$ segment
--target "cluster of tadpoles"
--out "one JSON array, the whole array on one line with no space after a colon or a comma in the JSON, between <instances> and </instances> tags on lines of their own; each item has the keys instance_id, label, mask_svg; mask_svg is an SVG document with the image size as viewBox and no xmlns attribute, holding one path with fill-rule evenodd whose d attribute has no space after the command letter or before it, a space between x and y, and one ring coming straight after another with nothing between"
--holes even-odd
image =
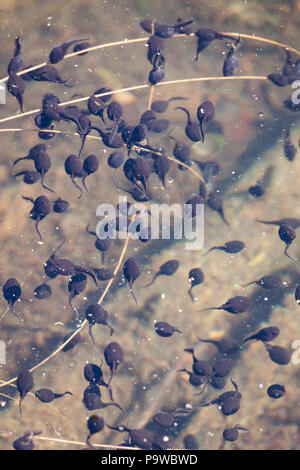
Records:
<instances>
[{"instance_id":1,"label":"cluster of tadpoles","mask_svg":"<svg viewBox=\"0 0 300 470\"><path fill-rule=\"evenodd\" d=\"M172 161L178 163L178 170L188 170L201 181L199 195L192 195L185 203L190 205L189 218L196 215L197 205L205 203L210 209L218 213L224 222L229 226L224 214L222 197L213 188L213 179L221 171L216 162L197 162L202 174L192 169L191 147L169 135L175 143L171 157L163 147L153 147L150 135L166 133L170 121L161 117L172 101L186 99L182 97L153 101L154 87L179 83L221 79L222 77L200 78L165 82L165 41L173 37L188 36L196 38L196 62L202 52L217 40L229 41L230 47L223 62L222 73L224 79L257 79L268 80L280 87L286 86L300 78L300 53L291 47L272 41L236 33L220 33L211 29L192 29L193 20L178 19L173 25L162 25L148 19L141 22L141 26L151 37L126 42L147 42L147 59L152 67L148 76L148 84L129 88L127 90L150 89L148 108L132 126L125 121L123 107L111 97L123 91L103 87L94 91L91 96L62 103L56 95L49 93L43 95L41 109L23 113L23 98L26 81L45 81L70 86L71 77L63 80L54 65L66 58L84 54L110 45L90 46L87 38L72 40L51 49L47 63L25 67L19 37L15 41L15 50L8 67L7 87L8 92L17 99L21 113L13 118L35 114L34 121L40 139L48 141L64 131L54 129L58 122L75 124L81 143L78 153L69 155L64 162L65 171L82 197L82 190L75 179L81 179L83 188L89 192L84 179L98 170L99 161L96 155L88 155L83 161L81 157L87 139L94 130L105 147L114 151L107 157L107 165L114 170L121 168L131 187L126 190L136 202L149 202L153 196L147 185L151 174L156 174L165 188L166 178ZM103 268L86 269L58 256L56 249L44 264L44 271L49 280L35 288L34 296L41 300L49 298L53 292L47 282L59 276L68 276L69 303L86 288L88 275L98 287L98 281L109 281L99 301L88 306L81 326L73 333L65 337L62 345L49 356L31 369L23 369L17 377L2 383L1 388L15 381L20 396L19 409L24 398L34 387L33 372L62 350L66 352L77 344L82 329L88 324L90 337L95 345L92 329L96 324L109 326L111 336L115 331L108 322L108 313L101 305L123 263L123 273L135 302L138 303L132 287L143 270L135 256L124 259L129 241L128 236L115 271ZM101 366L89 363L84 366L84 378L90 383L84 392L83 403L88 411L113 406L124 412L121 406L114 401L110 382L124 358L122 347L116 342L111 342L104 350L104 359L111 373L106 383ZM286 56L281 74L273 73L265 77L253 77L233 76L240 66L236 53L242 37L281 46ZM192 371L180 370L189 374L189 383L196 387L202 386L201 395L209 383L215 389L223 389L236 361L228 356L237 352L242 346L224 337L220 340L198 339L215 345L224 357L211 364L196 357L193 348L184 349L193 357ZM31 148L27 156L15 159L13 167L22 160L32 160L36 170L21 170L14 177L23 176L23 182L32 185L41 180L42 187L51 192L55 191L44 184L44 178L52 166L45 142ZM181 106L174 107L187 115L184 130L187 139L192 143L205 141L205 125L215 117L215 105L207 99L197 107L194 118L189 110ZM120 433L127 432L131 446L147 449L163 449L173 447L171 436L155 436L146 429L132 429L124 425L112 426L107 427ZM59 198L52 202L42 194L35 199L22 196L33 204L29 215L36 223L36 230L42 242L39 224L51 211L62 213L68 211L69 203ZM268 344L280 334L278 327L267 327L245 339L244 343L253 340L262 341L272 361L280 365L289 364L290 356L286 348ZM230 378L234 389L223 393L207 403L194 405L204 407L217 404L224 416L234 415L239 409L242 396L237 384ZM300 224L297 219L288 218L276 221L258 221L279 226L278 236L286 245L285 254L291 258L287 251L296 236L296 230ZM243 314L251 308L251 298L237 295L220 306L207 309L224 310L232 314ZM9 278L3 286L3 295L10 309L21 319L12 308L21 295L21 286L15 278ZM97 413L87 419L88 436L85 443L92 448L91 437L105 428L104 418ZM147 287L151 287L159 276L173 276L181 264L172 258L160 266ZM245 285L255 284L267 290L280 288L283 280L277 275L268 275ZM220 246L213 246L208 252L219 250L234 256L245 248L244 241L232 240ZM180 413L179 408L173 412L162 410L152 419L164 428L169 428ZM188 276L190 299L196 301L191 290L204 282L204 273L199 267L190 269ZM154 325L155 332L161 337L168 338L175 333L184 334L178 328L166 322L156 321ZM42 403L48 403L72 392L56 393L48 389L39 389L34 394ZM14 449L33 449L33 438L40 437L38 433L28 433L14 441ZM286 129L284 135L284 153L287 160L293 161L298 150L290 140L290 130ZM238 424L223 431L223 440L233 442L239 438L239 431L248 429ZM87 228L88 233L96 237L95 248L101 252L104 265L104 255L110 246L110 239L99 239L96 233ZM269 397L277 399L285 393L284 385L272 384L267 391ZM258 183L248 190L255 197L263 197L264 189ZM151 240L151 234L140 229L139 240L144 243ZM107 388L111 402L102 402L100 387ZM74 103L87 101L87 109L79 109ZM283 103L289 109L298 110L289 99ZM295 294L296 302L300 302L300 290L298 285ZM73 53L67 54L68 48L73 45ZM134 157L130 156L134 150L138 155ZM1 124L12 118L3 118ZM187 413L181 410L182 416Z\"/></svg>"}]
</instances>

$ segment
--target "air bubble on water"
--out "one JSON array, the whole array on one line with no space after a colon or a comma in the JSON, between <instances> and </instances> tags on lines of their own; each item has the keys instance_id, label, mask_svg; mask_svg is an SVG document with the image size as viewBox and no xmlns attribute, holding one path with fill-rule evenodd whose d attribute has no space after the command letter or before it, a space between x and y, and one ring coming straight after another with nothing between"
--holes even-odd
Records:
<instances>
[{"instance_id":1,"label":"air bubble on water","mask_svg":"<svg viewBox=\"0 0 300 470\"><path fill-rule=\"evenodd\" d=\"M1 402L1 407L5 407L7 403L8 402L4 400L2 401Z\"/></svg>"},{"instance_id":2,"label":"air bubble on water","mask_svg":"<svg viewBox=\"0 0 300 470\"><path fill-rule=\"evenodd\" d=\"M261 118L265 117L264 116L264 113L262 112L261 112L257 115Z\"/></svg>"}]
</instances>

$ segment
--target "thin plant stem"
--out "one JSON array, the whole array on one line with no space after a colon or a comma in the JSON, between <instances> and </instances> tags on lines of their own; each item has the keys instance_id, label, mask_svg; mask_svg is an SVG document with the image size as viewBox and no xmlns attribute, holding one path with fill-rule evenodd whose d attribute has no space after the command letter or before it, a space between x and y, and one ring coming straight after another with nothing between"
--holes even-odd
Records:
<instances>
[{"instance_id":1,"label":"thin plant stem","mask_svg":"<svg viewBox=\"0 0 300 470\"><path fill-rule=\"evenodd\" d=\"M183 84L190 84L198 82L216 81L237 80L268 80L267 76L232 76L228 77L198 77L168 81L164 82L160 82L155 85L156 87ZM125 88L109 92L94 95L95 97L99 97L122 93L125 92L138 91L136 90L146 89L152 86L148 84L142 84L144 85L139 85ZM26 112L4 118L0 120L0 124L6 122L23 117L38 113L42 110L40 109L35 109ZM86 101L88 100L90 96L76 99L61 103L57 106L65 106Z\"/></svg>"},{"instance_id":2,"label":"thin plant stem","mask_svg":"<svg viewBox=\"0 0 300 470\"><path fill-rule=\"evenodd\" d=\"M151 110L152 101L153 101L154 90L154 86L152 85L151 84L149 94L148 105L147 109L150 110Z\"/></svg>"},{"instance_id":3,"label":"thin plant stem","mask_svg":"<svg viewBox=\"0 0 300 470\"><path fill-rule=\"evenodd\" d=\"M140 147L136 144L133 148L142 150L147 151L152 154L158 156L166 156L169 160L182 166L192 173L195 177L205 184L205 182L201 175L192 168L174 157L168 156L154 150L149 150L145 148ZM37 132L37 130L35 129L9 128L11 129L0 129L0 133L3 132ZM68 132L56 130L51 130L51 132L59 134L74 135L80 137L79 133L72 132ZM98 136L94 136L88 135L87 137L88 139L101 140L102 142L102 138ZM47 130L38 130L41 132L50 132Z\"/></svg>"},{"instance_id":4,"label":"thin plant stem","mask_svg":"<svg viewBox=\"0 0 300 470\"><path fill-rule=\"evenodd\" d=\"M87 325L88 322L86 318L79 328L73 332L73 334L61 345L48 356L43 360L31 368L29 372L33 372L40 367L46 363L55 356ZM130 237L130 234L128 234L117 265L114 271L114 278L110 279L105 289L98 302L100 304L102 303L105 297L109 290L112 283L117 275L125 255L128 245ZM17 376L7 381L1 381L0 388L11 384L17 380Z\"/></svg>"},{"instance_id":5,"label":"thin plant stem","mask_svg":"<svg viewBox=\"0 0 300 470\"><path fill-rule=\"evenodd\" d=\"M287 49L292 52L293 52L298 55L300 55L300 51L294 48L289 45L283 44L279 42L261 37L247 34L231 32L225 32L221 33L224 34L232 36L237 38L239 37L256 41L272 45L277 46L281 48Z\"/></svg>"},{"instance_id":6,"label":"thin plant stem","mask_svg":"<svg viewBox=\"0 0 300 470\"><path fill-rule=\"evenodd\" d=\"M83 50L71 53L65 55L63 59L64 60L74 57L81 54L94 51L112 47L138 43L148 41L150 37L146 36L148 37L137 38L119 41L108 43L92 46ZM235 37L239 37L268 44L276 46L281 48L288 49L298 55L300 55L300 51L294 48L289 45L280 43L280 42L261 37L256 36L242 33L228 32L222 32L221 34L229 35ZM17 75L21 75L41 68L48 64L48 62L44 62L42 63L31 67L18 73ZM174 38L193 37L196 35L193 33L189 35L181 34L177 34L172 37ZM0 83L7 81L9 77L7 76L1 79L0 78Z\"/></svg>"},{"instance_id":7,"label":"thin plant stem","mask_svg":"<svg viewBox=\"0 0 300 470\"><path fill-rule=\"evenodd\" d=\"M32 436L32 439L44 440L49 441L57 442L82 446L87 446L87 442L75 441L61 439L38 436ZM92 446L95 447L104 449L129 450L140 450L140 448L136 448L123 446L111 445L99 444L93 443Z\"/></svg>"}]
</instances>

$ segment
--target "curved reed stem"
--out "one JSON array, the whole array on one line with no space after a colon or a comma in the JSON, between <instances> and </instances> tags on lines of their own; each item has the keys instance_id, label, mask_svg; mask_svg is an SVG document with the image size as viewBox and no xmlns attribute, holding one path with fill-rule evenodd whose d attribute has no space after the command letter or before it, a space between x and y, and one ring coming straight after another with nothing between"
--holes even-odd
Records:
<instances>
[{"instance_id":1,"label":"curved reed stem","mask_svg":"<svg viewBox=\"0 0 300 470\"><path fill-rule=\"evenodd\" d=\"M238 80L268 80L267 76L232 76L228 77L197 77L186 79L173 80L164 82L160 82L155 85L155 87L167 86L172 85L183 84L183 83L187 84L199 82L215 81ZM105 96L127 92L135 91L148 88L152 86L148 84L142 84L144 85L139 85L125 88L109 92L94 95L97 97ZM34 109L26 112L0 119L0 124L6 122L23 117L38 113L42 110L40 109ZM86 101L88 100L90 96L86 97L79 98L65 102L59 104L59 106L65 106Z\"/></svg>"},{"instance_id":2,"label":"curved reed stem","mask_svg":"<svg viewBox=\"0 0 300 470\"><path fill-rule=\"evenodd\" d=\"M279 42L273 40L265 39L267 38L252 35L240 33L230 32L224 32L223 34L229 35L237 38L239 37L256 41L272 45L277 46L281 48L287 49L294 53L298 55L300 55L300 51L294 48L289 45L283 44Z\"/></svg>"},{"instance_id":3,"label":"curved reed stem","mask_svg":"<svg viewBox=\"0 0 300 470\"><path fill-rule=\"evenodd\" d=\"M80 331L87 325L88 321L85 319L80 327L61 345L48 356L43 360L31 368L30 371L31 373L46 363L52 358L58 354ZM126 239L117 265L114 271L114 278L110 279L105 289L98 302L100 304L102 303L109 290L111 285L118 273L126 252L130 238L130 234L128 234ZM1 381L0 388L11 384L17 380L17 376L7 381Z\"/></svg>"},{"instance_id":4,"label":"curved reed stem","mask_svg":"<svg viewBox=\"0 0 300 470\"><path fill-rule=\"evenodd\" d=\"M147 37L137 38L119 41L92 46L83 50L76 52L70 53L65 55L63 59L64 60L74 57L83 53L85 53L103 49L122 45L133 44L141 42L147 42L149 38L147 35ZM243 38L268 44L276 46L282 48L288 49L298 55L300 55L300 51L294 48L289 45L283 44L279 42L265 38L247 34L242 33L228 32L222 32L222 34L230 35L230 36ZM18 73L17 75L22 75L29 72L36 70L43 67L49 63L47 61L42 63L31 67ZM194 33L189 35L179 34L174 35L173 38L194 37ZM9 77L7 76L1 79L0 78L0 83L7 81Z\"/></svg>"},{"instance_id":5,"label":"curved reed stem","mask_svg":"<svg viewBox=\"0 0 300 470\"><path fill-rule=\"evenodd\" d=\"M154 92L154 88L156 88L152 85L151 84L149 94L148 105L147 109L150 110L152 105L153 98Z\"/></svg>"},{"instance_id":6,"label":"curved reed stem","mask_svg":"<svg viewBox=\"0 0 300 470\"><path fill-rule=\"evenodd\" d=\"M86 447L87 443L86 442L76 441L66 440L62 439L52 438L40 436L32 436L32 439L44 440L49 441L57 442L82 446ZM112 445L98 444L94 444L93 442L92 446L95 447L104 449L129 450L140 450L140 448L129 447L123 446Z\"/></svg>"},{"instance_id":7,"label":"curved reed stem","mask_svg":"<svg viewBox=\"0 0 300 470\"><path fill-rule=\"evenodd\" d=\"M164 155L171 161L178 164L182 166L188 170L197 178L203 183L205 184L205 182L201 175L192 168L187 165L174 157L168 156L169 155ZM35 129L9 128L11 129L0 129L0 133L3 132L37 132L37 130ZM132 148L147 151L152 154L158 156L163 156L163 154L154 150L149 150L141 147L135 144ZM68 132L56 130L51 130L51 132L59 134L74 135L80 137L79 133L72 132ZM98 140L102 141L101 137L88 135L86 139L91 139ZM39 132L49 132L49 130L39 130Z\"/></svg>"}]
</instances>

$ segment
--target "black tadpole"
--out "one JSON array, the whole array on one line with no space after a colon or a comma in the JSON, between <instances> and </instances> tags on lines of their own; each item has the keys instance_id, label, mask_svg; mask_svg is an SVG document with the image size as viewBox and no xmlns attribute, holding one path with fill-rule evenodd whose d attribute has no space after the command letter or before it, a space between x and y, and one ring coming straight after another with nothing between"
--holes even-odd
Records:
<instances>
[{"instance_id":1,"label":"black tadpole","mask_svg":"<svg viewBox=\"0 0 300 470\"><path fill-rule=\"evenodd\" d=\"M215 404L221 406L221 412L226 416L232 415L236 413L240 408L241 393L239 391L237 384L231 379L230 379L235 389L234 391L230 391L222 393L219 397L205 404L200 404L195 406L204 407Z\"/></svg>"},{"instance_id":2,"label":"black tadpole","mask_svg":"<svg viewBox=\"0 0 300 470\"><path fill-rule=\"evenodd\" d=\"M75 313L77 313L76 308L75 310L72 304L72 302L73 298L81 293L85 290L87 283L87 277L84 273L78 272L80 273L75 273L71 278L68 283L69 299L69 304L72 309Z\"/></svg>"},{"instance_id":3,"label":"black tadpole","mask_svg":"<svg viewBox=\"0 0 300 470\"><path fill-rule=\"evenodd\" d=\"M83 170L85 171L85 175L82 180L83 187L85 188L87 192L89 192L87 186L86 188L85 181L86 177L94 173L98 170L99 164L98 158L94 155L92 154L88 156L87 156L84 161L83 164Z\"/></svg>"},{"instance_id":4,"label":"black tadpole","mask_svg":"<svg viewBox=\"0 0 300 470\"><path fill-rule=\"evenodd\" d=\"M252 335L248 337L244 340L244 343L250 340L255 340L264 342L268 342L272 341L279 335L280 331L278 327L265 327L260 330L255 334Z\"/></svg>"},{"instance_id":5,"label":"black tadpole","mask_svg":"<svg viewBox=\"0 0 300 470\"><path fill-rule=\"evenodd\" d=\"M185 108L181 107L177 107L174 109L177 109L181 110L185 112L187 116L187 123L185 129L186 136L193 142L198 142L202 140L200 125L197 121L192 121L190 115L189 111Z\"/></svg>"},{"instance_id":6,"label":"black tadpole","mask_svg":"<svg viewBox=\"0 0 300 470\"><path fill-rule=\"evenodd\" d=\"M10 94L16 98L19 104L20 110L23 114L23 96L25 89L25 82L22 77L16 74L15 72L11 71L9 75L9 77L7 81L7 89Z\"/></svg>"},{"instance_id":7,"label":"black tadpole","mask_svg":"<svg viewBox=\"0 0 300 470\"><path fill-rule=\"evenodd\" d=\"M21 322L22 320L21 316L17 313L17 312L13 310L13 306L14 304L19 298L21 294L21 287L18 281L14 278L9 278L5 283L2 290L3 290L3 295L8 304L10 311L14 313L18 318Z\"/></svg>"},{"instance_id":8,"label":"black tadpole","mask_svg":"<svg viewBox=\"0 0 300 470\"><path fill-rule=\"evenodd\" d=\"M191 285L188 291L188 294L193 302L195 301L195 299L192 293L192 288L203 283L204 281L204 275L203 271L199 268L192 268L194 269L190 270L188 277L188 280Z\"/></svg>"},{"instance_id":9,"label":"black tadpole","mask_svg":"<svg viewBox=\"0 0 300 470\"><path fill-rule=\"evenodd\" d=\"M90 416L87 422L87 426L89 431L89 434L86 441L89 446L90 444L90 438L95 434L103 430L105 423L103 418L98 414L93 414L95 415Z\"/></svg>"},{"instance_id":10,"label":"black tadpole","mask_svg":"<svg viewBox=\"0 0 300 470\"><path fill-rule=\"evenodd\" d=\"M218 212L218 213L227 226L230 228L230 225L226 219L224 214L223 203L222 198L219 193L215 192L211 192L208 197L207 201L207 205L214 211Z\"/></svg>"},{"instance_id":11,"label":"black tadpole","mask_svg":"<svg viewBox=\"0 0 300 470\"><path fill-rule=\"evenodd\" d=\"M105 348L104 353L104 357L107 365L109 366L111 373L108 383L109 386L111 384L110 383L119 365L123 360L124 356L123 351L120 345L116 342L112 342Z\"/></svg>"},{"instance_id":12,"label":"black tadpole","mask_svg":"<svg viewBox=\"0 0 300 470\"><path fill-rule=\"evenodd\" d=\"M54 47L51 51L49 55L49 61L51 64L55 64L61 61L64 57L66 53L68 48L72 45L84 41L88 40L90 38L81 38L83 39L78 39L72 40L68 42L65 42L59 46Z\"/></svg>"},{"instance_id":13,"label":"black tadpole","mask_svg":"<svg viewBox=\"0 0 300 470\"><path fill-rule=\"evenodd\" d=\"M18 375L16 383L17 388L20 395L19 407L20 415L22 414L21 408L21 404L27 393L33 388L34 384L34 382L32 374L28 369L23 369L19 375Z\"/></svg>"},{"instance_id":14,"label":"black tadpole","mask_svg":"<svg viewBox=\"0 0 300 470\"><path fill-rule=\"evenodd\" d=\"M215 109L213 103L210 101L204 101L197 109L197 117L199 121L200 126L201 138L202 142L204 142L204 136L203 125L207 122L211 121L214 117L215 113Z\"/></svg>"},{"instance_id":15,"label":"black tadpole","mask_svg":"<svg viewBox=\"0 0 300 470\"><path fill-rule=\"evenodd\" d=\"M83 177L85 174L83 167L83 165L80 159L77 155L73 154L70 154L65 161L65 165L64 163L66 173L69 175L73 184L80 192L78 199L80 199L82 195L82 189L77 183L75 180L76 177Z\"/></svg>"},{"instance_id":16,"label":"black tadpole","mask_svg":"<svg viewBox=\"0 0 300 470\"><path fill-rule=\"evenodd\" d=\"M22 196L23 199L26 200L30 201L33 205L33 207L30 212L30 218L31 218L36 221L35 227L38 234L41 242L43 242L42 236L39 230L39 222L45 218L51 211L51 203L49 199L45 196L41 195L43 196L40 196L34 200L31 198Z\"/></svg>"},{"instance_id":17,"label":"black tadpole","mask_svg":"<svg viewBox=\"0 0 300 470\"><path fill-rule=\"evenodd\" d=\"M139 276L141 273L142 268L141 267L139 263L134 257L129 257L124 264L123 268L123 272L124 276L128 282L129 284L130 291L137 305L137 300L133 291L133 285L135 281Z\"/></svg>"},{"instance_id":18,"label":"black tadpole","mask_svg":"<svg viewBox=\"0 0 300 470\"><path fill-rule=\"evenodd\" d=\"M296 234L295 230L292 226L285 224L283 224L279 226L278 234L280 238L286 245L284 252L285 255L292 260L295 261L295 258L294 258L287 253L287 251L289 247L292 243L295 238L296 238Z\"/></svg>"},{"instance_id":19,"label":"black tadpole","mask_svg":"<svg viewBox=\"0 0 300 470\"><path fill-rule=\"evenodd\" d=\"M234 240L232 241L226 242L224 245L220 246L215 246L209 249L205 254L206 255L212 251L215 250L220 250L230 254L235 254L243 250L245 246L244 242L238 240Z\"/></svg>"},{"instance_id":20,"label":"black tadpole","mask_svg":"<svg viewBox=\"0 0 300 470\"><path fill-rule=\"evenodd\" d=\"M154 326L155 326L155 330L158 335L162 337L168 337L172 336L175 332L178 332L180 334L182 334L182 332L177 328L173 326L166 322L156 322Z\"/></svg>"},{"instance_id":21,"label":"black tadpole","mask_svg":"<svg viewBox=\"0 0 300 470\"><path fill-rule=\"evenodd\" d=\"M24 63L22 58L20 40L19 42L20 37L16 37L15 42L15 47L14 54L10 61L7 70L9 75L12 72L16 73L20 72L23 68L24 67Z\"/></svg>"},{"instance_id":22,"label":"black tadpole","mask_svg":"<svg viewBox=\"0 0 300 470\"><path fill-rule=\"evenodd\" d=\"M163 275L170 276L174 274L177 270L180 264L178 260L170 260L161 265L159 269L159 270L154 276L151 282L145 286L143 287L148 287L152 285L155 281L158 276Z\"/></svg>"},{"instance_id":23,"label":"black tadpole","mask_svg":"<svg viewBox=\"0 0 300 470\"><path fill-rule=\"evenodd\" d=\"M200 312L210 310L224 310L230 313L235 314L239 314L243 313L248 309L249 309L252 303L250 298L242 296L237 296L232 298L231 298L224 304L218 307L205 308L205 309L200 310Z\"/></svg>"},{"instance_id":24,"label":"black tadpole","mask_svg":"<svg viewBox=\"0 0 300 470\"><path fill-rule=\"evenodd\" d=\"M67 391L61 394L55 393L51 390L49 389L44 388L37 390L35 393L36 398L38 398L41 402L46 403L50 403L56 399L60 398L67 394L72 395L73 395L71 392Z\"/></svg>"},{"instance_id":25,"label":"black tadpole","mask_svg":"<svg viewBox=\"0 0 300 470\"><path fill-rule=\"evenodd\" d=\"M257 280L252 281L244 285L242 285L242 287L246 287L253 284L256 284L263 288L267 290L276 289L280 288L282 285L282 281L280 276L273 274L275 275L270 275L264 276L261 278Z\"/></svg>"},{"instance_id":26,"label":"black tadpole","mask_svg":"<svg viewBox=\"0 0 300 470\"><path fill-rule=\"evenodd\" d=\"M110 329L110 336L112 336L114 330L113 329L107 322L108 312L99 304L92 304L87 308L86 313L86 319L89 323L89 333L93 342L94 346L95 345L94 336L93 338L92 331L92 327L96 324L102 324L108 326Z\"/></svg>"}]
</instances>

